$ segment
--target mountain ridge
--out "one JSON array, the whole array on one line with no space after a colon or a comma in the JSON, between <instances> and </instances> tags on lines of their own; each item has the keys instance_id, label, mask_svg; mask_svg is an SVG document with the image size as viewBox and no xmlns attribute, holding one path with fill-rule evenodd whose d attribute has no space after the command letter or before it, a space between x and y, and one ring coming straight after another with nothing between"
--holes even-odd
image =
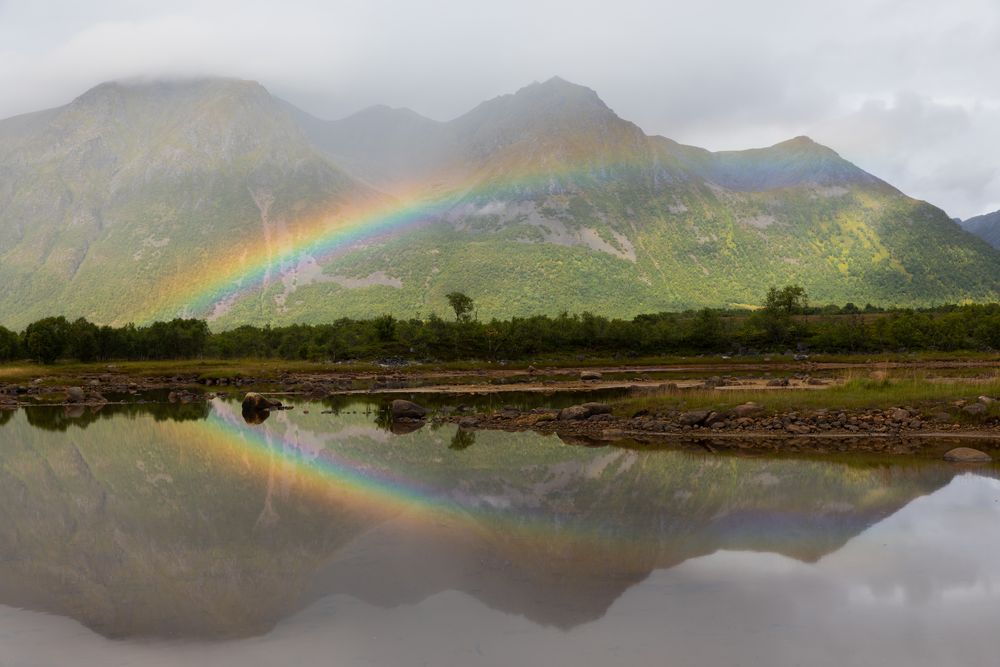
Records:
<instances>
[{"instance_id":1,"label":"mountain ridge","mask_svg":"<svg viewBox=\"0 0 1000 667\"><path fill-rule=\"evenodd\" d=\"M770 284L802 283L816 300L905 306L1000 297L1000 253L964 232L939 209L911 198L805 136L764 148L713 152L656 136L619 117L590 89L555 77L484 102L450 121L434 121L407 109L377 106L328 122L275 97L257 82L229 79L101 84L62 107L0 121L0 280L10 287L0 298L0 320L13 327L54 312L112 323L185 314L210 318L215 326L318 321L390 313L402 317L448 312L444 294L457 288L471 293L484 317L585 310L627 318L640 312L757 303ZM216 286L206 298L203 283Z\"/></svg>"},{"instance_id":2,"label":"mountain ridge","mask_svg":"<svg viewBox=\"0 0 1000 667\"><path fill-rule=\"evenodd\" d=\"M1000 211L995 212L973 217L959 223L962 228L987 242L995 248L1000 248Z\"/></svg>"}]
</instances>

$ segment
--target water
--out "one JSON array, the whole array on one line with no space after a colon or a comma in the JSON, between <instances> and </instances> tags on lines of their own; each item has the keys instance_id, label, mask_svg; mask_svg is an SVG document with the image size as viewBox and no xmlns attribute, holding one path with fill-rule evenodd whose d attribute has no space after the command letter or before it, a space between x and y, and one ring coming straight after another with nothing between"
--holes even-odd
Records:
<instances>
[{"instance_id":1,"label":"water","mask_svg":"<svg viewBox=\"0 0 1000 667\"><path fill-rule=\"evenodd\" d=\"M46 407L0 414L0 667L28 665L503 665L907 665L996 665L1000 641L994 628L1000 605L1000 488L994 466L969 470L931 461L869 459L853 461L729 456L620 447L579 447L532 433L460 433L450 425L396 435L383 428L377 405L354 399L326 404L300 403L254 427L243 422L238 404L132 405L79 414Z\"/></svg>"}]
</instances>

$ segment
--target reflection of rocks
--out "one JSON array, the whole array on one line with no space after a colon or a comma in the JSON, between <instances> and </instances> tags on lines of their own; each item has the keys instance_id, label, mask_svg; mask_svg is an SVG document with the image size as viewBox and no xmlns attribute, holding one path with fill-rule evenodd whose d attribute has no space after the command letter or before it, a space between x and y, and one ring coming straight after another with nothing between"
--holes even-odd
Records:
<instances>
[{"instance_id":1,"label":"reflection of rocks","mask_svg":"<svg viewBox=\"0 0 1000 667\"><path fill-rule=\"evenodd\" d=\"M270 416L270 411L265 409L261 410L249 409L244 406L241 411L245 423L252 425L259 425L264 423Z\"/></svg>"},{"instance_id":2,"label":"reflection of rocks","mask_svg":"<svg viewBox=\"0 0 1000 667\"><path fill-rule=\"evenodd\" d=\"M428 412L426 408L411 401L401 399L397 399L392 401L390 408L391 415L394 420L403 419L421 419L425 418Z\"/></svg>"},{"instance_id":3,"label":"reflection of rocks","mask_svg":"<svg viewBox=\"0 0 1000 667\"><path fill-rule=\"evenodd\" d=\"M390 422L389 429L393 434L399 435L403 435L415 432L421 429L427 423L423 420L407 419L395 419Z\"/></svg>"},{"instance_id":4,"label":"reflection of rocks","mask_svg":"<svg viewBox=\"0 0 1000 667\"><path fill-rule=\"evenodd\" d=\"M988 454L976 449L965 447L959 447L948 451L944 456L944 460L951 462L966 463L985 463L993 460Z\"/></svg>"},{"instance_id":5,"label":"reflection of rocks","mask_svg":"<svg viewBox=\"0 0 1000 667\"><path fill-rule=\"evenodd\" d=\"M241 405L243 419L247 424L256 425L261 424L269 418L271 409L283 409L281 401L269 398L261 394L254 392L250 392L245 395Z\"/></svg>"}]
</instances>

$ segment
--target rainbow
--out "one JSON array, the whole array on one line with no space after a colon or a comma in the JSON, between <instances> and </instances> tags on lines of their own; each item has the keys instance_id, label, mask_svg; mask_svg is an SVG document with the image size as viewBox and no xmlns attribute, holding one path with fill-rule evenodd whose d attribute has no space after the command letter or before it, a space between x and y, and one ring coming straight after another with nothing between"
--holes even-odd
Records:
<instances>
[{"instance_id":1,"label":"rainbow","mask_svg":"<svg viewBox=\"0 0 1000 667\"><path fill-rule=\"evenodd\" d=\"M218 304L232 303L262 288L279 273L280 267L304 256L312 257L320 265L362 243L373 242L427 225L456 206L467 201L499 196L513 192L563 192L566 179L606 180L620 170L639 166L633 158L608 162L567 164L546 164L514 170L514 177L479 176L448 188L442 193L439 186L411 186L407 191L419 193L388 201L381 200L374 204L345 206L336 211L304 218L287 226L294 231L278 253L266 242L245 253L224 258L200 273L194 285L188 280L178 281L173 285L161 286L148 300L146 310L136 319L140 324L180 316L210 317Z\"/></svg>"},{"instance_id":2,"label":"rainbow","mask_svg":"<svg viewBox=\"0 0 1000 667\"><path fill-rule=\"evenodd\" d=\"M280 435L266 424L254 426L243 424L239 416L214 404L207 419L184 423L184 442L199 450L216 449L224 461L263 474L277 463L294 472L303 489L311 489L318 502L333 500L358 511L376 516L391 517L405 516L408 520L457 525L468 531L486 531L529 539L537 539L547 543L556 538L577 548L622 550L642 544L642 539L624 542L613 524L599 525L551 515L538 516L504 508L471 506L460 503L442 490L419 482L412 478L347 456L338 448L327 443L315 452L307 452L293 439Z\"/></svg>"}]
</instances>

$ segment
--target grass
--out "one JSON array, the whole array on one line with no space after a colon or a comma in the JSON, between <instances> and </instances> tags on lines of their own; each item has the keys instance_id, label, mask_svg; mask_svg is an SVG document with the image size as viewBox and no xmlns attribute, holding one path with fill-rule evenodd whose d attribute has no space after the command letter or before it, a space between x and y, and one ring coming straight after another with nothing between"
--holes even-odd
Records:
<instances>
[{"instance_id":1,"label":"grass","mask_svg":"<svg viewBox=\"0 0 1000 667\"><path fill-rule=\"evenodd\" d=\"M387 369L374 361L331 362L272 359L195 359L185 360L96 362L92 363L66 362L44 365L26 361L0 364L0 381L14 382L40 378L48 380L62 376L76 376L111 372L138 377L196 373L209 378L277 375L283 372L299 372L386 373ZM542 355L523 360L500 362L477 360L464 360L441 362L417 362L391 369L393 373L409 374L438 371L525 370L530 366L558 369L564 368L669 366L716 367L722 369L744 365L756 368L764 366L805 366L786 355L723 358L720 354L696 355L666 355L629 358L585 355L582 359L575 352L563 355ZM917 364L935 362L949 362L957 364L990 362L1000 364L998 355L990 353L962 352L919 352L891 354L817 355L810 357L810 362L836 364Z\"/></svg>"},{"instance_id":2,"label":"grass","mask_svg":"<svg viewBox=\"0 0 1000 667\"><path fill-rule=\"evenodd\" d=\"M726 409L748 402L754 402L762 406L766 412L813 411L821 409L838 410L883 409L898 407L916 408L927 415L941 411L957 400L974 401L981 395L1000 397L1000 376L984 379L933 381L916 373L902 377L878 376L874 379L867 377L849 377L842 383L821 389L723 389L701 390L663 390L622 399L615 403L615 412L624 417L644 409L654 413L663 410ZM988 405L988 412L981 417L1000 416L1000 402Z\"/></svg>"}]
</instances>

